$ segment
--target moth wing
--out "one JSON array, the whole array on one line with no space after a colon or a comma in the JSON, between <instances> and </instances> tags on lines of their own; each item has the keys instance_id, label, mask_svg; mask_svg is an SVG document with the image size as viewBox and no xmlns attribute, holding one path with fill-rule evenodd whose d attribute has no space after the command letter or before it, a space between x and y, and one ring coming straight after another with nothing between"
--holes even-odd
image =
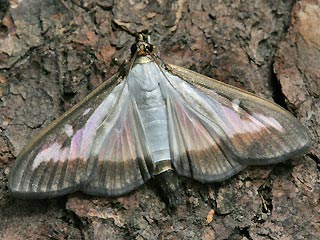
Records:
<instances>
[{"instance_id":1,"label":"moth wing","mask_svg":"<svg viewBox=\"0 0 320 240\"><path fill-rule=\"evenodd\" d=\"M129 97L125 80L119 83L121 79L116 75L97 88L82 101L51 124L34 139L29 146L25 147L14 162L9 179L9 188L13 195L21 197L44 198L53 197L80 190L97 194L113 195L117 193L126 192L137 187L149 178L145 159L148 155L142 145L141 141L133 143L136 139L135 131L142 131L134 128L136 119L132 119L132 114L121 115L121 111L130 112ZM107 174L114 170L112 177L101 176L107 170ZM130 168L127 174L122 168ZM119 145L120 139L126 140ZM110 145L112 150L108 152ZM103 157L102 153L107 153Z\"/></svg>"},{"instance_id":2,"label":"moth wing","mask_svg":"<svg viewBox=\"0 0 320 240\"><path fill-rule=\"evenodd\" d=\"M191 108L181 99L177 92L171 90L169 102L169 129L171 148L174 166L179 175L187 176L202 182L211 181L221 181L232 176L245 167L236 161L233 157L229 156L217 134L213 133L212 126L210 126Z\"/></svg>"},{"instance_id":3,"label":"moth wing","mask_svg":"<svg viewBox=\"0 0 320 240\"><path fill-rule=\"evenodd\" d=\"M97 158L97 163L89 183L83 187L83 191L89 194L96 195L118 196L129 192L141 185L151 178L152 172L155 167L151 157L150 149L147 143L146 137L135 101L129 95L127 83L124 90L126 95L121 98L123 102L117 108L117 117L112 120L108 120L103 123L96 135L95 145L91 154Z\"/></svg>"},{"instance_id":4,"label":"moth wing","mask_svg":"<svg viewBox=\"0 0 320 240\"><path fill-rule=\"evenodd\" d=\"M170 111L169 118L173 136L171 136L174 164L178 172L183 175L192 177L201 181L219 181L235 173L241 169L241 165L262 165L280 162L305 151L310 145L310 139L305 128L290 113L273 103L241 90L180 67L170 65L170 72L166 72L170 94Z\"/></svg>"}]
</instances>

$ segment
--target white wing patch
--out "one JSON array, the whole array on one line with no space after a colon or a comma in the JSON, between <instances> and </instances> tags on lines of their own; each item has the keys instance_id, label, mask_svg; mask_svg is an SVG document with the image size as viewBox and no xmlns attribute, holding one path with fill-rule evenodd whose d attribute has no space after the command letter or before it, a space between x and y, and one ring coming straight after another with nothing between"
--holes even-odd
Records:
<instances>
[{"instance_id":1,"label":"white wing patch","mask_svg":"<svg viewBox=\"0 0 320 240\"><path fill-rule=\"evenodd\" d=\"M88 114L92 109L93 108L89 108L85 110L82 115L84 116Z\"/></svg>"},{"instance_id":2,"label":"white wing patch","mask_svg":"<svg viewBox=\"0 0 320 240\"><path fill-rule=\"evenodd\" d=\"M65 124L64 126L65 132L69 138L70 137L72 136L74 132L73 133L73 129L72 125L68 124Z\"/></svg>"}]
</instances>

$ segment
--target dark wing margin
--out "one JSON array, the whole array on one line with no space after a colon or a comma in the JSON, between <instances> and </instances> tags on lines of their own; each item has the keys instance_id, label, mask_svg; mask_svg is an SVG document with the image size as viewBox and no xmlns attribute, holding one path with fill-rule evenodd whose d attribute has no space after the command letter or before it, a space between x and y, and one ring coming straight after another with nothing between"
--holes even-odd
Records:
<instances>
[{"instance_id":1,"label":"dark wing margin","mask_svg":"<svg viewBox=\"0 0 320 240\"><path fill-rule=\"evenodd\" d=\"M116 74L98 87L93 92L51 124L36 137L29 145L25 147L14 162L9 178L9 190L15 196L23 198L43 198L54 197L80 190L98 195L115 195L129 191L137 187L150 178L148 169L154 166L147 164L148 150L138 142L133 148L132 144L143 130L132 130L139 118L132 119L133 108L123 104L128 103L129 96L126 81L122 81L120 77ZM125 139L130 146L124 146L120 147L119 142L114 141L114 146L112 154L102 147L111 141L100 142L103 137L118 135ZM111 177L97 174L102 166L108 167L107 172L116 171ZM130 113L124 121L120 116L120 108ZM108 152L109 159L101 157L103 152ZM130 168L129 173L121 168ZM101 188L107 184L107 190ZM110 122L114 124L112 129ZM120 156L125 156L121 160ZM99 181L104 181L102 185Z\"/></svg>"},{"instance_id":2,"label":"dark wing margin","mask_svg":"<svg viewBox=\"0 0 320 240\"><path fill-rule=\"evenodd\" d=\"M252 94L209 78L178 66L169 65L169 72L165 73L169 83L171 115L169 114L171 129L171 141L174 154L173 161L178 173L203 181L217 181L222 180L239 171L242 165L260 165L271 164L283 161L295 155L305 152L311 144L307 131L301 123L288 112L276 104L260 98Z\"/></svg>"}]
</instances>

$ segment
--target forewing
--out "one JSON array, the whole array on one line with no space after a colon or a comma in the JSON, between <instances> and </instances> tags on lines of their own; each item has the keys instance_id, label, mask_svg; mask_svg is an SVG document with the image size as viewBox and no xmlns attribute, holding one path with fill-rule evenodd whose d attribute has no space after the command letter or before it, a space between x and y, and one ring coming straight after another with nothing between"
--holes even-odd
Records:
<instances>
[{"instance_id":1,"label":"forewing","mask_svg":"<svg viewBox=\"0 0 320 240\"><path fill-rule=\"evenodd\" d=\"M121 188L133 188L141 184L141 181L135 181L142 178L140 168L144 168L143 161L143 156L138 162L136 158L132 160L132 157L138 153L127 153L132 150L133 135L131 131L125 131L126 139L127 143L118 148L118 153L113 150L112 154L107 153L108 159L104 159L99 151L108 152L108 149L103 148L106 144L105 142L101 143L104 134L110 137L116 135L113 133L117 128L119 132L123 128L120 125L125 123L127 128L131 128L132 122L128 125L128 119L124 120L120 113L120 109L129 107L123 105L128 102L129 98L125 81L119 83L120 79L118 76L114 76L96 89L82 101L43 131L40 134L30 145L23 149L15 161L9 177L9 189L15 196L24 197L43 198L56 196L79 190L91 189L92 181L100 181L103 177L97 178L96 172L103 161L104 167L116 166L119 168L123 166L135 166L139 163L139 168L132 168L130 172L131 175L126 182L121 184ZM109 191L116 187L116 183L114 179L109 179L113 183L108 183ZM119 159L119 151L121 151L129 158ZM149 173L145 173L143 180L147 179ZM100 189L95 189L96 194L103 191ZM122 161L127 161L131 163L126 165ZM107 124L113 124L118 127L112 128L113 126ZM113 174L113 178L120 178ZM109 194L108 190L102 193ZM108 127L109 132L105 131ZM138 144L141 149L143 148Z\"/></svg>"},{"instance_id":2,"label":"forewing","mask_svg":"<svg viewBox=\"0 0 320 240\"><path fill-rule=\"evenodd\" d=\"M244 165L259 165L275 163L285 160L296 154L306 151L310 145L310 139L305 128L290 113L273 103L241 90L206 77L186 69L172 65L170 65L170 72L165 73L169 82L173 93L177 95L184 104L185 112L191 112L199 122L201 122L200 126L206 129L211 135L227 159L232 159ZM196 129L200 128L196 122ZM203 162L198 164L202 166Z\"/></svg>"}]
</instances>

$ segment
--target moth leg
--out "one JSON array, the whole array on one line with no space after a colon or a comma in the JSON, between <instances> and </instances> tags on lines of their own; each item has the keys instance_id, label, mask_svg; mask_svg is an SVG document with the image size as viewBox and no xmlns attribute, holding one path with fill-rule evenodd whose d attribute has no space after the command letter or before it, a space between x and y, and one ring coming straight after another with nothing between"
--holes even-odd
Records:
<instances>
[{"instance_id":1,"label":"moth leg","mask_svg":"<svg viewBox=\"0 0 320 240\"><path fill-rule=\"evenodd\" d=\"M181 202L182 198L182 190L181 190L177 174L174 170L170 160L164 160L166 161L161 161L156 164L156 168L154 172L154 175L157 183L159 187L160 194L161 194L163 199L166 203L171 209L175 209Z\"/></svg>"}]
</instances>

